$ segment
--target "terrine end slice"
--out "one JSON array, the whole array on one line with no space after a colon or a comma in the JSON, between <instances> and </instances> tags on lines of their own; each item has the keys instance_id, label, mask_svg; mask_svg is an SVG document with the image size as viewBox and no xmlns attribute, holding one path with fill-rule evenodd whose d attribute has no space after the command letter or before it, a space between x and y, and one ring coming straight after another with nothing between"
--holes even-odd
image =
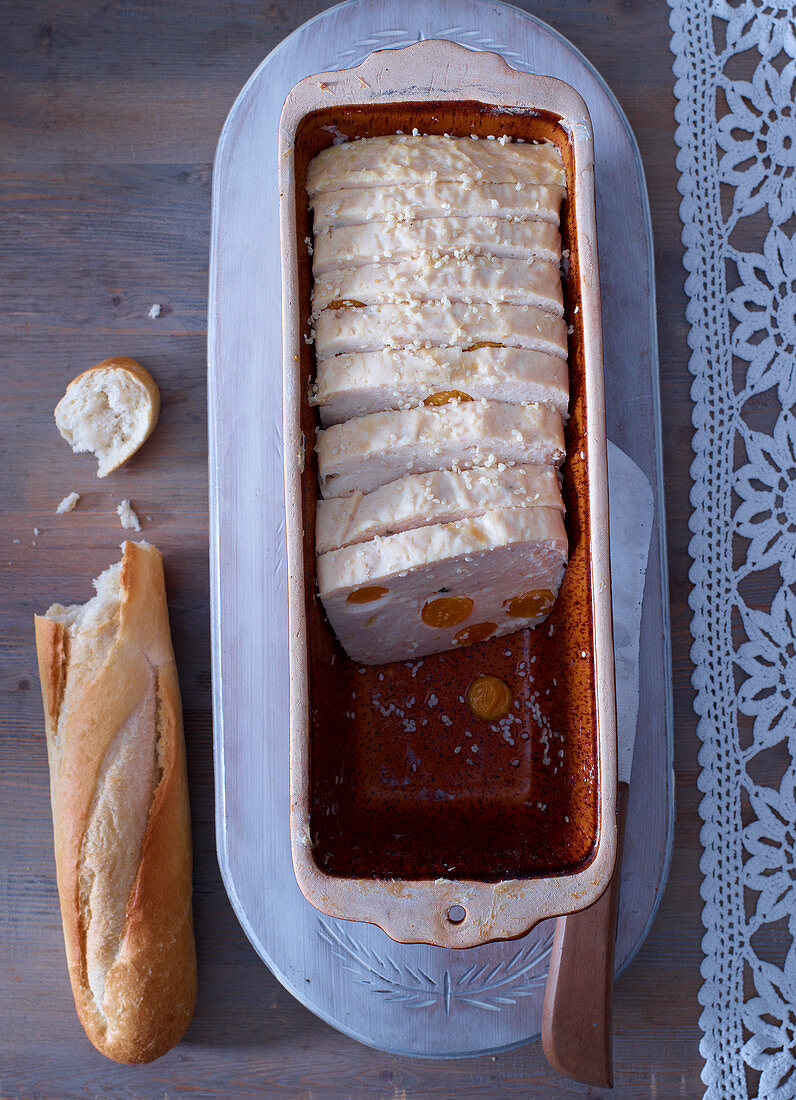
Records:
<instances>
[{"instance_id":1,"label":"terrine end slice","mask_svg":"<svg viewBox=\"0 0 796 1100\"><path fill-rule=\"evenodd\" d=\"M329 620L340 643L351 658L365 665L410 659L467 645L541 623L552 610L567 562L567 541L562 514L557 508L499 509L472 519L416 529L324 554L318 558L319 591Z\"/></svg>"}]
</instances>

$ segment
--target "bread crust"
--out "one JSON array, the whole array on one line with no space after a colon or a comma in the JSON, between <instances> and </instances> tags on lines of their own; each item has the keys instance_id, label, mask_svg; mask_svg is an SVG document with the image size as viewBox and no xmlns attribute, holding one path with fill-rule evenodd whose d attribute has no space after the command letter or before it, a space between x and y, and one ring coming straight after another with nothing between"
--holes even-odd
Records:
<instances>
[{"instance_id":1,"label":"bread crust","mask_svg":"<svg viewBox=\"0 0 796 1100\"><path fill-rule=\"evenodd\" d=\"M35 617L36 642L44 705L50 775L57 877L68 966L77 1012L88 1037L98 1050L119 1063L144 1063L159 1057L179 1041L192 1018L196 997L196 966L191 903L192 854L185 754L179 686L170 635L161 555L156 548L126 541L121 566L120 607L108 653L76 655L67 626L46 616ZM155 781L142 838L123 820L115 822L118 844L140 844L140 858L125 908L123 928L116 955L107 971L102 1006L98 1005L89 983L86 944L88 922L104 917L86 909L84 873L86 832L103 792L97 790L105 759L122 726L126 735L150 738L156 746ZM91 873L111 875L116 854L111 844L94 850Z\"/></svg>"}]
</instances>

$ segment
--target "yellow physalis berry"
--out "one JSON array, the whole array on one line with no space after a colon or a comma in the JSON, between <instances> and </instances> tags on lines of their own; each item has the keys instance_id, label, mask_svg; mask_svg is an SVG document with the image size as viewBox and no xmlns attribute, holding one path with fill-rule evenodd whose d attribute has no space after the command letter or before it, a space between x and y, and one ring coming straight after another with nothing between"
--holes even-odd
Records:
<instances>
[{"instance_id":1,"label":"yellow physalis berry","mask_svg":"<svg viewBox=\"0 0 796 1100\"><path fill-rule=\"evenodd\" d=\"M524 594L516 596L504 602L503 606L507 614L516 618L534 618L547 613L553 608L555 597L552 591L544 589L530 591Z\"/></svg>"},{"instance_id":2,"label":"yellow physalis berry","mask_svg":"<svg viewBox=\"0 0 796 1100\"><path fill-rule=\"evenodd\" d=\"M381 586L367 586L352 591L347 597L347 602L354 604L360 604L369 603L374 601L380 599L388 593L388 588Z\"/></svg>"},{"instance_id":3,"label":"yellow physalis berry","mask_svg":"<svg viewBox=\"0 0 796 1100\"><path fill-rule=\"evenodd\" d=\"M481 622L464 628L454 636L455 642L460 645L469 645L489 638L494 632L497 624L489 622Z\"/></svg>"},{"instance_id":4,"label":"yellow physalis berry","mask_svg":"<svg viewBox=\"0 0 796 1100\"><path fill-rule=\"evenodd\" d=\"M467 690L466 698L471 711L475 717L488 721L498 721L507 715L513 704L513 693L506 683L501 679L493 675L482 674L472 681Z\"/></svg>"},{"instance_id":5,"label":"yellow physalis berry","mask_svg":"<svg viewBox=\"0 0 796 1100\"><path fill-rule=\"evenodd\" d=\"M427 602L422 609L421 618L426 625L437 628L447 628L462 622L471 614L474 605L473 600L465 596L456 596L454 597L442 597Z\"/></svg>"},{"instance_id":6,"label":"yellow physalis berry","mask_svg":"<svg viewBox=\"0 0 796 1100\"><path fill-rule=\"evenodd\" d=\"M331 302L324 308L331 310L336 310L346 308L364 308L367 303L352 299L336 299Z\"/></svg>"},{"instance_id":7,"label":"yellow physalis berry","mask_svg":"<svg viewBox=\"0 0 796 1100\"><path fill-rule=\"evenodd\" d=\"M423 404L426 406L441 406L454 401L467 402L474 401L471 395L458 390L447 390L432 394L425 398Z\"/></svg>"}]
</instances>

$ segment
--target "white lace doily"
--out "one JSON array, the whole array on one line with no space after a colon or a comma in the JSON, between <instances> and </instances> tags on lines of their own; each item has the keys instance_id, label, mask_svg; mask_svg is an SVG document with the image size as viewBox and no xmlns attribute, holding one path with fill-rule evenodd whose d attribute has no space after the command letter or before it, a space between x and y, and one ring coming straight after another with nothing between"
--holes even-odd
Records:
<instances>
[{"instance_id":1,"label":"white lace doily","mask_svg":"<svg viewBox=\"0 0 796 1100\"><path fill-rule=\"evenodd\" d=\"M796 0L671 0L678 154L690 335L695 459L692 468L692 652L700 740L704 949L701 1025L706 1095L711 1100L796 1098L796 515L796 279Z\"/></svg>"}]
</instances>

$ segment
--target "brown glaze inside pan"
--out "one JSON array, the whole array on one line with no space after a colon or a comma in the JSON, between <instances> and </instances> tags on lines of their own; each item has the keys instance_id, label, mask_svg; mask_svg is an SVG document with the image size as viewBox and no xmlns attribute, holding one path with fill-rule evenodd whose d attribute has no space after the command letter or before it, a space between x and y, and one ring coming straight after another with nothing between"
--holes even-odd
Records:
<instances>
[{"instance_id":1,"label":"brown glaze inside pan","mask_svg":"<svg viewBox=\"0 0 796 1100\"><path fill-rule=\"evenodd\" d=\"M566 317L573 330L569 338L570 402L564 482L570 561L554 611L543 626L412 662L366 667L350 662L334 637L317 596L314 546L317 467L312 441L320 421L306 401L300 415L307 445L303 489L310 710L310 829L315 859L325 874L363 878L496 880L572 873L586 866L594 852L598 825L598 780L587 486L588 457L578 260L572 215L566 203L562 212L563 247L570 251L564 294ZM505 111L475 102L353 106L316 111L301 121L295 147L300 303L303 331L308 331L312 272L305 239L311 236L311 215L304 197L307 164L339 134L352 138L419 129L421 133L490 134L555 141L563 153L570 191L573 181L572 149L558 118L530 111ZM468 685L481 672L500 676L514 692L516 723L499 726L473 717L465 700ZM314 372L313 348L306 345L301 353L302 394Z\"/></svg>"}]
</instances>

